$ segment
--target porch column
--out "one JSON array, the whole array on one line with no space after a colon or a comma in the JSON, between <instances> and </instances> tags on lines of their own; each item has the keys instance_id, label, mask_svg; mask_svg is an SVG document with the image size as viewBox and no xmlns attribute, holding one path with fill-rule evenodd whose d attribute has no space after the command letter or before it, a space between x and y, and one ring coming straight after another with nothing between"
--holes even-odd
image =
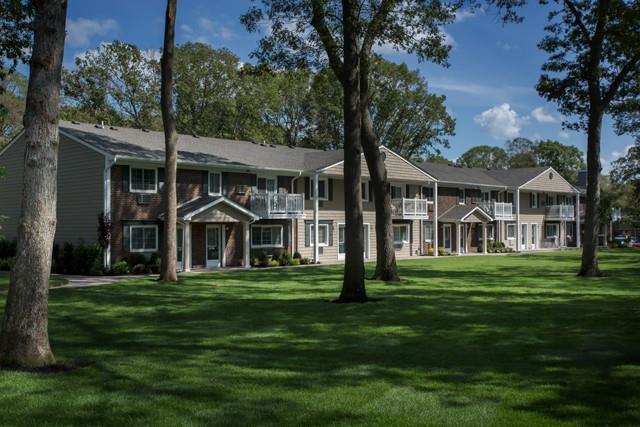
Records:
<instances>
[{"instance_id":1,"label":"porch column","mask_svg":"<svg viewBox=\"0 0 640 427\"><path fill-rule=\"evenodd\" d=\"M580 212L580 193L576 194L576 206L575 210L576 220L576 247L579 248L581 247L581 233Z\"/></svg>"},{"instance_id":2,"label":"porch column","mask_svg":"<svg viewBox=\"0 0 640 427\"><path fill-rule=\"evenodd\" d=\"M433 200L434 204L433 211L433 218L432 227L434 235L433 234L432 239L434 250L434 256L438 257L438 183L434 182Z\"/></svg>"},{"instance_id":3,"label":"porch column","mask_svg":"<svg viewBox=\"0 0 640 427\"><path fill-rule=\"evenodd\" d=\"M487 254L487 223L482 223L483 244L483 253L486 254Z\"/></svg>"},{"instance_id":4,"label":"porch column","mask_svg":"<svg viewBox=\"0 0 640 427\"><path fill-rule=\"evenodd\" d=\"M184 221L184 245L183 249L184 253L184 259L183 264L184 262L183 271L187 272L191 271L192 263L192 248L191 235L192 237L191 222L189 221Z\"/></svg>"},{"instance_id":5,"label":"porch column","mask_svg":"<svg viewBox=\"0 0 640 427\"><path fill-rule=\"evenodd\" d=\"M243 223L244 233L244 267L249 269L250 265L250 223L247 221Z\"/></svg>"},{"instance_id":6,"label":"porch column","mask_svg":"<svg viewBox=\"0 0 640 427\"><path fill-rule=\"evenodd\" d=\"M319 233L319 199L318 195L319 185L319 174L315 173L313 179L313 191L314 201L313 199L314 207L313 215L314 223L314 244L313 248L314 252L314 263L319 263L319 247L318 243Z\"/></svg>"},{"instance_id":7,"label":"porch column","mask_svg":"<svg viewBox=\"0 0 640 427\"><path fill-rule=\"evenodd\" d=\"M457 234L456 238L457 254L459 257L462 253L461 252L461 244L462 234L461 229L462 224L458 223L457 222L456 230L456 234Z\"/></svg>"},{"instance_id":8,"label":"porch column","mask_svg":"<svg viewBox=\"0 0 640 427\"><path fill-rule=\"evenodd\" d=\"M516 246L516 250L518 253L521 249L521 242L520 240L521 236L520 213L520 189L518 188L516 192Z\"/></svg>"}]
</instances>

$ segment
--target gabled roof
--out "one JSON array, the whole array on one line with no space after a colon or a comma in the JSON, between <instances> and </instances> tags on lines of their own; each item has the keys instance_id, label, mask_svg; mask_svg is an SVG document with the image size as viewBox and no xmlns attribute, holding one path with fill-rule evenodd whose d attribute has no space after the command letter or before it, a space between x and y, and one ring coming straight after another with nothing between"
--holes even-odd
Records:
<instances>
[{"instance_id":1,"label":"gabled roof","mask_svg":"<svg viewBox=\"0 0 640 427\"><path fill-rule=\"evenodd\" d=\"M177 218L181 220L189 220L198 214L206 211L220 204L224 204L229 206L247 216L253 220L258 220L260 217L242 206L223 196L204 196L202 197L197 197L189 201L178 206L177 211ZM161 213L159 216L160 220L164 218L165 214Z\"/></svg>"},{"instance_id":2,"label":"gabled roof","mask_svg":"<svg viewBox=\"0 0 640 427\"><path fill-rule=\"evenodd\" d=\"M486 169L462 167L440 163L430 162L422 162L417 165L422 169L442 182L498 187L505 187L504 183L488 174Z\"/></svg>"},{"instance_id":3,"label":"gabled roof","mask_svg":"<svg viewBox=\"0 0 640 427\"><path fill-rule=\"evenodd\" d=\"M544 172L549 169L549 166L542 166L538 167L516 168L505 170L487 170L486 173L490 176L510 187L519 187L530 181Z\"/></svg>"},{"instance_id":4,"label":"gabled roof","mask_svg":"<svg viewBox=\"0 0 640 427\"><path fill-rule=\"evenodd\" d=\"M464 222L466 218L467 218L473 214L476 214L485 218L488 222L493 221L492 217L478 206L476 205L454 205L440 215L438 221L445 222Z\"/></svg>"}]
</instances>

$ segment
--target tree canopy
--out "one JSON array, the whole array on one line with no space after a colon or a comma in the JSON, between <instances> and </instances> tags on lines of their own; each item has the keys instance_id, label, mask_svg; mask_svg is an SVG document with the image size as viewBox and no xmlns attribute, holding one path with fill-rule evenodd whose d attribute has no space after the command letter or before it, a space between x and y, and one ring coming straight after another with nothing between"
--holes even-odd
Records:
<instances>
[{"instance_id":1,"label":"tree canopy","mask_svg":"<svg viewBox=\"0 0 640 427\"><path fill-rule=\"evenodd\" d=\"M509 162L509 158L505 150L499 147L495 147L486 145L482 145L471 148L463 154L457 159L457 163L462 166L495 169L507 169Z\"/></svg>"}]
</instances>

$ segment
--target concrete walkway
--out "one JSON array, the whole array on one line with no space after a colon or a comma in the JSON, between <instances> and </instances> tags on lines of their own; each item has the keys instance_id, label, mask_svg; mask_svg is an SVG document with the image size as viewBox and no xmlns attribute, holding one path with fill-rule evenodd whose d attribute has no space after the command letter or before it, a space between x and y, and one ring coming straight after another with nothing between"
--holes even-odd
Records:
<instances>
[{"instance_id":1,"label":"concrete walkway","mask_svg":"<svg viewBox=\"0 0 640 427\"><path fill-rule=\"evenodd\" d=\"M68 281L64 285L54 286L49 289L78 288L86 288L107 285L131 279L138 279L147 277L157 277L157 275L132 275L110 276L95 276L73 275L51 275L56 277L60 277Z\"/></svg>"}]
</instances>

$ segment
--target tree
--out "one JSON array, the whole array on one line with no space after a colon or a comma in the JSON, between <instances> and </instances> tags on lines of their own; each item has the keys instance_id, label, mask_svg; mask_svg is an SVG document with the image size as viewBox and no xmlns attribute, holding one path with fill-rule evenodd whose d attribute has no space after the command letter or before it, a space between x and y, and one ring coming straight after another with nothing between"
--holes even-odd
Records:
<instances>
[{"instance_id":1,"label":"tree","mask_svg":"<svg viewBox=\"0 0 640 427\"><path fill-rule=\"evenodd\" d=\"M635 224L640 224L640 137L637 137L634 145L629 148L624 156L613 162L612 167L611 178L613 182L622 188L622 199L620 204L623 209L625 220Z\"/></svg>"},{"instance_id":2,"label":"tree","mask_svg":"<svg viewBox=\"0 0 640 427\"><path fill-rule=\"evenodd\" d=\"M7 75L14 71L19 61L25 62L28 56L27 52L31 41L31 28L33 13L33 6L32 2L20 0L0 0L0 81L4 80Z\"/></svg>"},{"instance_id":3,"label":"tree","mask_svg":"<svg viewBox=\"0 0 640 427\"><path fill-rule=\"evenodd\" d=\"M506 169L509 164L509 159L507 153L502 148L485 145L481 145L468 150L458 158L457 163L462 166L492 169Z\"/></svg>"},{"instance_id":4,"label":"tree","mask_svg":"<svg viewBox=\"0 0 640 427\"><path fill-rule=\"evenodd\" d=\"M160 280L167 282L177 282L177 269L176 265L177 253L176 229L177 217L177 195L176 188L177 166L177 143L178 137L174 113L173 100L174 41L177 0L167 0L164 41L161 62L161 107L165 141L165 181L163 191L163 198L165 215L164 220L164 241L162 255Z\"/></svg>"},{"instance_id":5,"label":"tree","mask_svg":"<svg viewBox=\"0 0 640 427\"><path fill-rule=\"evenodd\" d=\"M535 142L525 138L519 137L506 142L505 146L505 150L509 158L509 168L515 168L532 167L537 166L537 162L535 154Z\"/></svg>"},{"instance_id":6,"label":"tree","mask_svg":"<svg viewBox=\"0 0 640 427\"><path fill-rule=\"evenodd\" d=\"M61 75L64 46L67 0L34 0L35 15L33 24L34 38L24 122L25 128L25 146L21 210L17 235L17 254L11 271L9 288L0 338L0 363L29 368L41 367L54 363L54 357L50 347L48 333L48 290L51 260L56 224L58 124L59 97L61 86Z\"/></svg>"},{"instance_id":7,"label":"tree","mask_svg":"<svg viewBox=\"0 0 640 427\"><path fill-rule=\"evenodd\" d=\"M565 145L557 141L549 140L544 140L536 143L534 150L537 164L541 166L548 166L552 167L571 182L576 182L578 171L584 169L583 152L575 146Z\"/></svg>"},{"instance_id":8,"label":"tree","mask_svg":"<svg viewBox=\"0 0 640 427\"><path fill-rule=\"evenodd\" d=\"M427 156L424 160L427 162L445 164L450 165L448 164L453 164L454 162L439 154L432 154Z\"/></svg>"},{"instance_id":9,"label":"tree","mask_svg":"<svg viewBox=\"0 0 640 427\"><path fill-rule=\"evenodd\" d=\"M582 276L596 276L600 274L597 257L599 223L598 216L600 201L600 147L603 116L608 113L618 116L629 107L630 101L638 98L639 94L637 82L640 71L640 5L638 1L614 0L564 0L559 8L550 13L547 34L539 44L540 48L550 54L537 85L538 93L547 99L558 103L560 112L566 116L565 126L575 129L587 130L587 188L584 244L581 267L578 274Z\"/></svg>"},{"instance_id":10,"label":"tree","mask_svg":"<svg viewBox=\"0 0 640 427\"><path fill-rule=\"evenodd\" d=\"M7 142L11 140L22 128L22 118L24 114L26 89L27 83L25 76L15 71L9 74L5 74L4 78L0 80L0 148Z\"/></svg>"},{"instance_id":11,"label":"tree","mask_svg":"<svg viewBox=\"0 0 640 427\"><path fill-rule=\"evenodd\" d=\"M103 44L97 49L76 57L75 61L76 69L65 74L65 99L68 104L86 114L87 117L95 116L94 121L114 119L120 124L141 128L159 129L158 95L159 91L159 63L150 52L144 52L134 45L117 41ZM113 109L118 113L117 118L112 115Z\"/></svg>"}]
</instances>

